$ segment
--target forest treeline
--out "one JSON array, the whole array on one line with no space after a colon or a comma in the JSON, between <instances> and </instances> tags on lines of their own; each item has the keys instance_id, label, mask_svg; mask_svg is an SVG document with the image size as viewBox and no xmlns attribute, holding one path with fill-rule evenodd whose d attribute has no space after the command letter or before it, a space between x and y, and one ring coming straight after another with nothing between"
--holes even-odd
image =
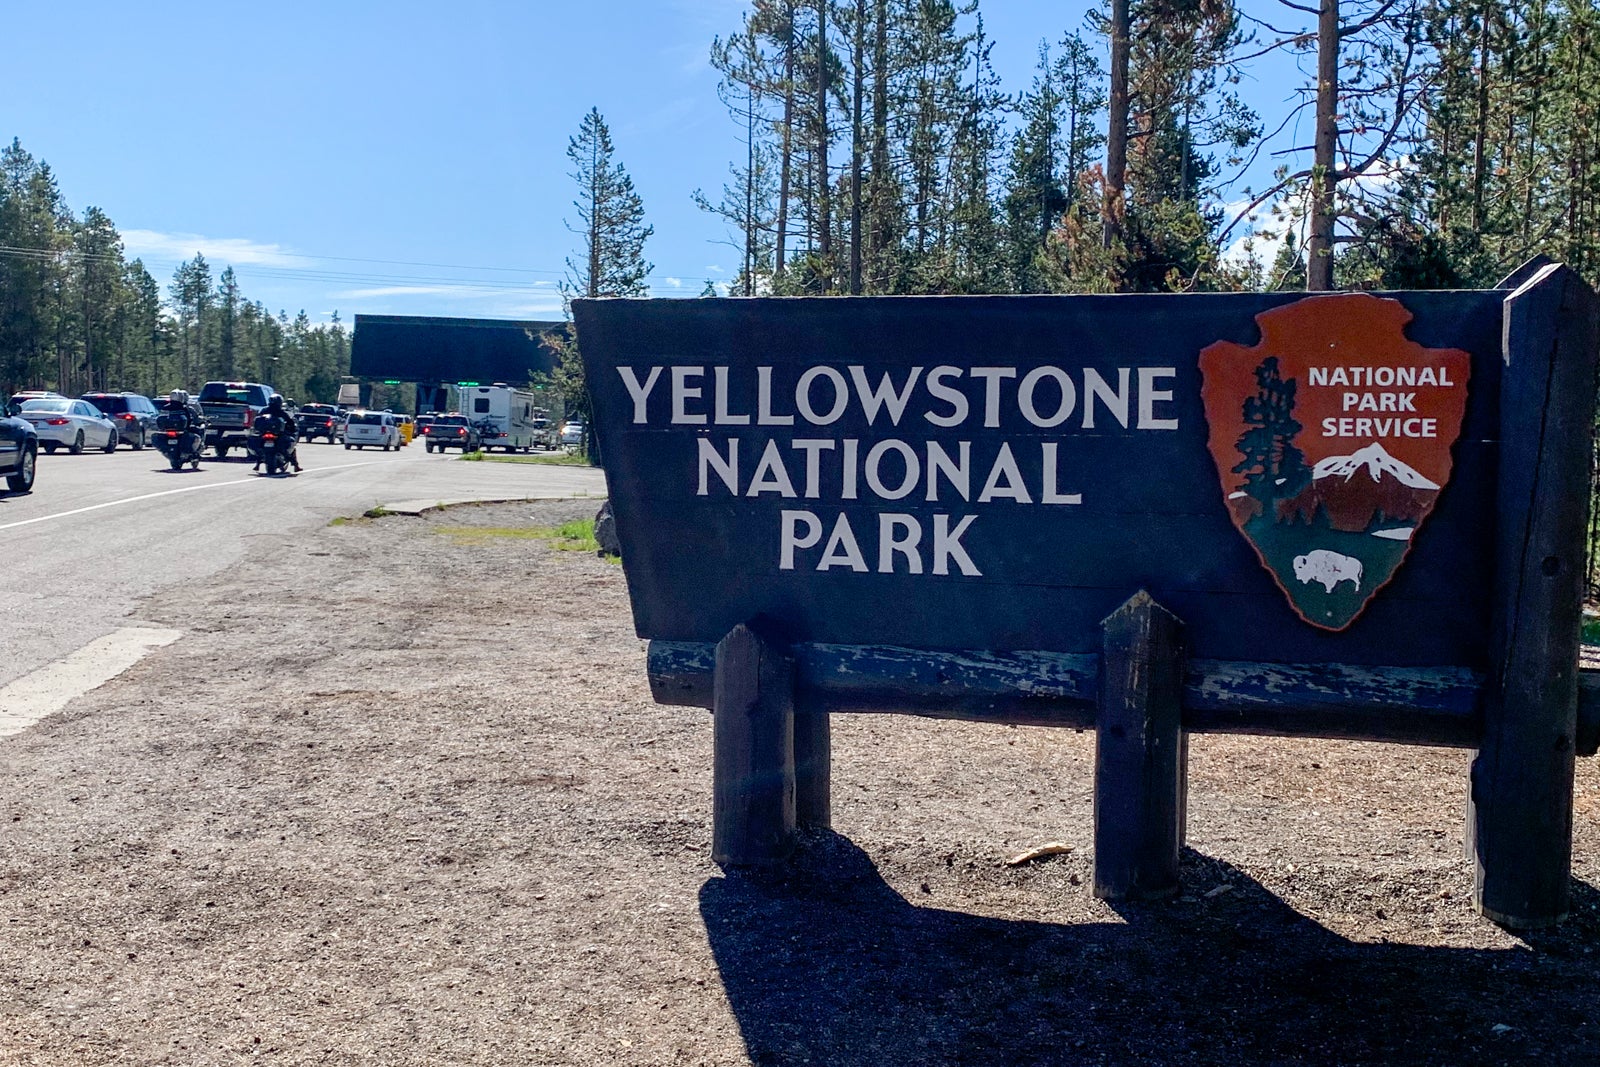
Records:
<instances>
[{"instance_id":1,"label":"forest treeline","mask_svg":"<svg viewBox=\"0 0 1600 1067\"><path fill-rule=\"evenodd\" d=\"M14 141L0 152L0 387L10 390L46 387L74 395L91 390L132 390L155 396L179 387L193 391L206 380L241 378L266 382L295 399L332 401L349 363L349 337L336 312L331 323L313 325L303 310L293 319L244 296L231 265L216 276L202 254L180 265L164 287L138 258L127 260L116 226L102 210L89 206L79 216L68 207L51 168Z\"/></svg>"},{"instance_id":2,"label":"forest treeline","mask_svg":"<svg viewBox=\"0 0 1600 1067\"><path fill-rule=\"evenodd\" d=\"M996 76L979 0L752 0L740 23L714 42L712 56L743 150L722 190L695 199L725 221L743 264L732 293L942 293L1469 287L1491 285L1531 255L1543 252L1600 279L1600 10L1592 0L1322 0L1321 5L1281 0L1106 0L1085 22L1041 43L1031 86L1008 92ZM1269 114L1248 107L1238 90L1246 77L1267 85L1283 105ZM1224 255L1252 226L1276 238ZM1245 187L1244 173L1272 175Z\"/></svg>"}]
</instances>

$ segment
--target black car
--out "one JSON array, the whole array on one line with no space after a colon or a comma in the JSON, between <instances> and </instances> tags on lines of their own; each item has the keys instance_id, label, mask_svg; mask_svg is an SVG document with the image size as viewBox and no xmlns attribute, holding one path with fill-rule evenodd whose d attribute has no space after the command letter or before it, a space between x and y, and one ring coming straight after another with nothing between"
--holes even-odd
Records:
<instances>
[{"instance_id":1,"label":"black car","mask_svg":"<svg viewBox=\"0 0 1600 1067\"><path fill-rule=\"evenodd\" d=\"M14 492L30 492L34 482L38 449L37 433L31 423L15 416L20 404L7 404L4 414L0 416L0 473L6 476L7 487Z\"/></svg>"},{"instance_id":2,"label":"black car","mask_svg":"<svg viewBox=\"0 0 1600 1067\"><path fill-rule=\"evenodd\" d=\"M321 437L331 444L337 441L341 421L339 409L333 405L312 403L300 406L294 413L298 428L298 435L301 440L308 441Z\"/></svg>"},{"instance_id":3,"label":"black car","mask_svg":"<svg viewBox=\"0 0 1600 1067\"><path fill-rule=\"evenodd\" d=\"M116 425L118 440L128 444L135 450L142 450L154 434L158 411L150 399L140 394L125 391L120 393L95 392L84 394L79 398L92 404Z\"/></svg>"}]
</instances>

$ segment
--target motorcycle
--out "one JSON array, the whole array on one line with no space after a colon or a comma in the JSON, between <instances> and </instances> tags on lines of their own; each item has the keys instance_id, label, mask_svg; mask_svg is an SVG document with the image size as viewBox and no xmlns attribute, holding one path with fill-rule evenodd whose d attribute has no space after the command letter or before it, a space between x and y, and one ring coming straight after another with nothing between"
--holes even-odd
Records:
<instances>
[{"instance_id":1,"label":"motorcycle","mask_svg":"<svg viewBox=\"0 0 1600 1067\"><path fill-rule=\"evenodd\" d=\"M186 415L168 412L158 416L152 441L167 459L171 470L178 471L187 463L194 470L198 469L203 444L203 433L193 428L190 420Z\"/></svg>"},{"instance_id":2,"label":"motorcycle","mask_svg":"<svg viewBox=\"0 0 1600 1067\"><path fill-rule=\"evenodd\" d=\"M284 420L265 414L256 419L246 445L247 453L259 465L264 463L267 475L274 476L285 473L290 465L295 438Z\"/></svg>"}]
</instances>

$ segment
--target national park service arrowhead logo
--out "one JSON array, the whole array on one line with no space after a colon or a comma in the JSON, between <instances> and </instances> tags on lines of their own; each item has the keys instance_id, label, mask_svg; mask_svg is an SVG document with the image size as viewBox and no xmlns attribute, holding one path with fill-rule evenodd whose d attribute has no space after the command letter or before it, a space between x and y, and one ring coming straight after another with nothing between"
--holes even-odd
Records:
<instances>
[{"instance_id":1,"label":"national park service arrowhead logo","mask_svg":"<svg viewBox=\"0 0 1600 1067\"><path fill-rule=\"evenodd\" d=\"M1396 300L1353 293L1310 297L1256 316L1262 339L1252 348L1222 341L1205 348L1199 357L1210 445L1230 515L1303 620L1334 632L1350 626L1404 561L1416 533L1434 507L1452 471L1451 451L1465 415L1470 356L1462 350L1425 348L1407 339L1404 326L1414 317Z\"/></svg>"}]
</instances>

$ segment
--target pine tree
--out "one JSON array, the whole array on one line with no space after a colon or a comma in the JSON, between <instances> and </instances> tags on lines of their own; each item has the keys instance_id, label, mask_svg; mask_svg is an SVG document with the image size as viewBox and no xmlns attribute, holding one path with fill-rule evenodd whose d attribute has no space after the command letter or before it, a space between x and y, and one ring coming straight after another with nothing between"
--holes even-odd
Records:
<instances>
[{"instance_id":1,"label":"pine tree","mask_svg":"<svg viewBox=\"0 0 1600 1067\"><path fill-rule=\"evenodd\" d=\"M0 380L9 390L42 384L50 372L48 358L56 348L65 286L63 254L69 239L70 218L50 168L30 155L16 139L0 153L0 244L12 251L0 257Z\"/></svg>"},{"instance_id":2,"label":"pine tree","mask_svg":"<svg viewBox=\"0 0 1600 1067\"><path fill-rule=\"evenodd\" d=\"M74 304L77 312L77 328L82 354L81 362L65 386L74 393L89 388L106 388L111 384L109 363L115 352L115 322L121 295L122 241L109 217L97 207L89 207L72 234Z\"/></svg>"},{"instance_id":3,"label":"pine tree","mask_svg":"<svg viewBox=\"0 0 1600 1067\"><path fill-rule=\"evenodd\" d=\"M568 222L568 228L583 237L584 259L567 259L568 275L562 286L563 298L641 297L649 292L646 280L653 266L644 259L643 246L654 230L644 222L643 203L624 167L613 159L614 149L608 127L597 109L592 109L581 121L579 132L570 140L567 154L575 169L570 174L578 188L578 226ZM592 426L591 407L575 330L547 333L544 338L556 353L556 368L552 378L567 413L583 417L586 428ZM592 441L586 443L591 460L598 457Z\"/></svg>"},{"instance_id":4,"label":"pine tree","mask_svg":"<svg viewBox=\"0 0 1600 1067\"><path fill-rule=\"evenodd\" d=\"M222 377L230 379L238 377L237 360L237 333L241 296L240 289L234 269L231 265L224 269L219 278L216 295L216 300L219 328L219 372Z\"/></svg>"},{"instance_id":5,"label":"pine tree","mask_svg":"<svg viewBox=\"0 0 1600 1067\"><path fill-rule=\"evenodd\" d=\"M1245 490L1271 515L1274 500L1296 496L1309 482L1311 473L1304 460L1304 454L1292 443L1302 427L1293 417L1296 389L1296 380L1282 378L1277 357L1267 357L1255 370L1258 387L1257 394L1245 398L1243 413L1246 429L1237 443L1237 449L1243 458L1231 471L1246 476Z\"/></svg>"},{"instance_id":6,"label":"pine tree","mask_svg":"<svg viewBox=\"0 0 1600 1067\"><path fill-rule=\"evenodd\" d=\"M212 281L209 265L198 251L194 258L181 264L175 271L169 292L177 313L177 328L179 343L179 378L185 382L195 382L208 373L204 335L212 303Z\"/></svg>"},{"instance_id":7,"label":"pine tree","mask_svg":"<svg viewBox=\"0 0 1600 1067\"><path fill-rule=\"evenodd\" d=\"M643 258L643 247L654 228L645 224L643 205L624 166L614 161L614 149L608 127L597 109L592 109L581 121L579 132L569 142L567 154L575 169L570 174L578 188L578 199L573 202L580 222L575 226L568 222L568 228L583 238L583 259L568 259L568 277L563 290L570 296L599 297L643 296L649 291L645 280L654 267Z\"/></svg>"}]
</instances>

